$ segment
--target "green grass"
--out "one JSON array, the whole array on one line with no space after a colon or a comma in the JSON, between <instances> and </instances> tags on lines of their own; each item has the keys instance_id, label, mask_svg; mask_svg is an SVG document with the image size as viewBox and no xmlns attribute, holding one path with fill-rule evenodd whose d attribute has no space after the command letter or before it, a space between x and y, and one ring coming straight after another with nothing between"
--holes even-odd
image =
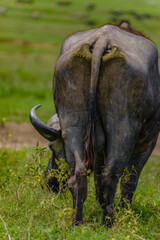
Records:
<instances>
[{"instance_id":1,"label":"green grass","mask_svg":"<svg viewBox=\"0 0 160 240\"><path fill-rule=\"evenodd\" d=\"M111 228L107 229L102 223L102 211L96 199L93 179L93 175L87 179L89 183L88 192L88 196L84 206L83 214L84 216L84 224L77 227L71 226L72 204L72 198L68 188L59 194L50 193L45 189L42 190L40 186L43 176L43 171L50 155L50 152L39 149L25 149L20 151L16 151L7 149L1 149L0 152L0 214L0 239L8 239L8 235L14 240L28 239L32 240L44 239L48 240L51 239L88 240L113 239L117 240L122 239L131 239L135 240L139 239L156 240L160 239L160 176L159 172L160 162L160 157L152 156L146 165L142 173L137 190L134 197L132 205L125 209L119 209L119 213L115 211L116 219L115 225ZM115 205L117 210L120 196L120 190L118 189L115 201Z\"/></svg>"},{"instance_id":2,"label":"green grass","mask_svg":"<svg viewBox=\"0 0 160 240\"><path fill-rule=\"evenodd\" d=\"M135 0L131 1L125 0L110 0L106 1L102 0L97 1L93 0L91 2L95 3L95 7L92 11L87 9L87 5L90 1L81 1L71 0L71 4L67 6L59 5L58 1L44 0L35 0L29 4L14 0L0 0L0 28L0 115L0 123L4 117L9 121L29 121L28 114L32 106L41 103L43 106L40 113L43 120L47 120L55 111L52 98L52 85L53 71L60 49L61 44L66 37L74 32L100 26L109 22L117 23L122 19L130 20L131 24L138 30L143 32L146 36L150 38L160 47L160 30L159 26L160 16L160 0L154 0L150 1L146 0ZM136 19L130 10L135 11L139 14L150 14L152 18ZM111 12L113 9L117 11L122 11L122 14L116 17ZM86 23L93 20L94 26L87 25Z\"/></svg>"},{"instance_id":3,"label":"green grass","mask_svg":"<svg viewBox=\"0 0 160 240\"><path fill-rule=\"evenodd\" d=\"M54 66L55 58L52 53L46 50L44 56L42 51L37 49L32 49L32 47L27 47L28 49L24 46L19 47L15 46L9 46L10 55L6 55L5 51L3 50L0 56L1 68L1 73L0 75L2 80L0 89L1 107L0 115L10 121L12 120L19 121L28 121L28 116L29 110L34 104L42 103L43 107L43 112L45 116L45 111L54 112L54 106L52 102L52 75ZM47 69L44 67L47 61ZM21 47L21 52L18 51ZM4 63L3 59L7 60ZM14 62L13 55L15 59ZM47 70L50 68L50 71Z\"/></svg>"}]
</instances>

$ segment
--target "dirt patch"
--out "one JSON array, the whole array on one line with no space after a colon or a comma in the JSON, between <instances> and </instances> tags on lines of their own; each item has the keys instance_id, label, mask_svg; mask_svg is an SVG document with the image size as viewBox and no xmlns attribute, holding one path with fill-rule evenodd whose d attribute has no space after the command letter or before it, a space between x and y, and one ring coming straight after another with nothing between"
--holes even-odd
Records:
<instances>
[{"instance_id":1,"label":"dirt patch","mask_svg":"<svg viewBox=\"0 0 160 240\"><path fill-rule=\"evenodd\" d=\"M0 124L0 148L5 147L7 148L20 149L23 147L31 147L36 146L37 140L39 143L40 147L48 147L48 141L41 137L32 126L30 123L25 123L27 122L20 123L8 122L4 124ZM153 154L160 155L160 136L157 142L156 147L154 150Z\"/></svg>"},{"instance_id":2,"label":"dirt patch","mask_svg":"<svg viewBox=\"0 0 160 240\"><path fill-rule=\"evenodd\" d=\"M5 124L0 124L0 148L4 147L8 148L19 149L23 147L31 147L36 146L37 141L38 141L40 146L43 147L48 147L48 141L41 137L32 126L30 123L23 122L23 123L6 122Z\"/></svg>"}]
</instances>

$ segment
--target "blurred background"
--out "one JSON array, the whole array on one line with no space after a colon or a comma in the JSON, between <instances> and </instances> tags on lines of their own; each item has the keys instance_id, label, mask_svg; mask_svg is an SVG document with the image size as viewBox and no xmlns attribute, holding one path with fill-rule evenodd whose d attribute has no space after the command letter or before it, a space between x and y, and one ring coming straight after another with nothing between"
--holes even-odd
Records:
<instances>
[{"instance_id":1,"label":"blurred background","mask_svg":"<svg viewBox=\"0 0 160 240\"><path fill-rule=\"evenodd\" d=\"M53 115L55 111L53 103L52 90L52 81L55 62L59 54L61 44L66 37L71 34L78 31L85 30L98 27L107 23L118 23L123 19L128 20L135 29L141 32L154 41L159 48L160 46L160 0L134 0L130 1L126 0L92 0L88 1L84 0L18 0L0 0L0 122L11 121L20 122L29 121L28 114L31 108L35 105L41 103L43 107L39 111L42 119L46 121Z\"/></svg>"}]
</instances>

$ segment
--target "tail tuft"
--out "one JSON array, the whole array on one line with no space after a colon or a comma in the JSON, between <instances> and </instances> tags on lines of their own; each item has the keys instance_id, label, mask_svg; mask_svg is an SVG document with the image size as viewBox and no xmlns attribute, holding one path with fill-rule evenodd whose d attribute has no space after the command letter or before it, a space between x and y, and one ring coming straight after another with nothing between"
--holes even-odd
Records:
<instances>
[{"instance_id":1,"label":"tail tuft","mask_svg":"<svg viewBox=\"0 0 160 240\"><path fill-rule=\"evenodd\" d=\"M85 139L85 154L84 163L87 169L92 167L93 165L94 167L95 157L95 130L96 112L96 93L91 92L90 95L90 104L89 117L88 122L87 133Z\"/></svg>"}]
</instances>

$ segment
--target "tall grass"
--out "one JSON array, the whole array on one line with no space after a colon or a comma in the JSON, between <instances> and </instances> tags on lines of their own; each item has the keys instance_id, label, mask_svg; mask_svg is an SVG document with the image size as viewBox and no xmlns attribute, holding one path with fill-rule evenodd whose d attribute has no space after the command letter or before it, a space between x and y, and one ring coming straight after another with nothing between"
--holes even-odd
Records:
<instances>
[{"instance_id":1,"label":"tall grass","mask_svg":"<svg viewBox=\"0 0 160 240\"><path fill-rule=\"evenodd\" d=\"M61 190L58 194L48 192L46 188L42 189L40 185L43 185L43 172L50 155L48 150L37 147L34 149L25 149L21 151L17 151L6 149L0 150L0 203L0 239L12 239L16 240L23 239L47 239L78 239L86 240L91 239L95 240L99 239L123 239L147 239L160 240L160 176L159 172L160 162L160 157L152 156L150 160L146 165L142 173L137 190L134 197L132 205L124 209L119 208L120 189L118 189L115 201L115 210L116 220L113 227L107 229L102 222L102 211L96 199L93 178L93 173L88 179L88 196L84 206L83 214L84 216L84 224L74 228L71 223L71 215L73 214L72 205L72 198L68 189ZM61 175L62 181L63 176Z\"/></svg>"}]
</instances>

